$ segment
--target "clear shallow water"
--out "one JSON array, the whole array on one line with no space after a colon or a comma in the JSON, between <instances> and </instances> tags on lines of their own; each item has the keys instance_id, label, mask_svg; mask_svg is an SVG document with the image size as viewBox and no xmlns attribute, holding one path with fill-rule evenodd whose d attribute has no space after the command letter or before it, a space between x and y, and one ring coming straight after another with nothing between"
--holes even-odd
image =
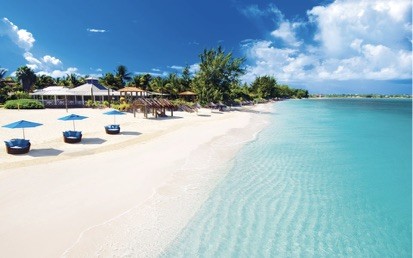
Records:
<instances>
[{"instance_id":1,"label":"clear shallow water","mask_svg":"<svg viewBox=\"0 0 413 258\"><path fill-rule=\"evenodd\" d=\"M164 252L163 257L291 257L302 256L325 257L340 256L363 257L411 257L412 251L412 178L411 174L412 168L412 108L410 100L390 100L336 99L332 100L314 100L288 101L275 104L270 126L261 132L256 140L246 145L236 157L234 166L227 176L217 187L187 226Z\"/></svg>"}]
</instances>

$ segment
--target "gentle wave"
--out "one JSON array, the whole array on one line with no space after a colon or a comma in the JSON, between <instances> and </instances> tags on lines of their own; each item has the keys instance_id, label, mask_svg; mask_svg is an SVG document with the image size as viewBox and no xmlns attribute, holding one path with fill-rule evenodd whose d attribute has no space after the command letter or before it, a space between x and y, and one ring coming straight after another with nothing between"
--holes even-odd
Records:
<instances>
[{"instance_id":1,"label":"gentle wave","mask_svg":"<svg viewBox=\"0 0 413 258\"><path fill-rule=\"evenodd\" d=\"M91 227L83 231L74 244L63 253L62 257L85 256L113 256L117 257L134 256L155 257L163 252L164 248L173 240L206 199L210 192L225 175L231 165L231 160L243 144L255 140L258 134L267 123L263 122L264 118L260 116L254 116L249 127L241 129L234 129L226 135L216 138L212 142L198 148L187 159L183 160L180 170L173 174L167 183L159 188L141 205L136 206L105 222Z\"/></svg>"}]
</instances>

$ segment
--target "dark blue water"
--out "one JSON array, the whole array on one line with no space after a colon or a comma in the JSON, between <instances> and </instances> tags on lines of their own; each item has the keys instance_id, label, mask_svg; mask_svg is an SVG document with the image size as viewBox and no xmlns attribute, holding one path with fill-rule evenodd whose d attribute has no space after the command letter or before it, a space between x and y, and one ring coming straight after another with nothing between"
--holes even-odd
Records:
<instances>
[{"instance_id":1,"label":"dark blue water","mask_svg":"<svg viewBox=\"0 0 413 258\"><path fill-rule=\"evenodd\" d=\"M213 192L195 216L172 244L165 250L164 257L334 257L338 256L355 257L411 257L412 253L412 105L410 100L344 99L308 100L278 102L274 106L270 126L261 132L256 140L246 145L236 157L234 167Z\"/></svg>"}]
</instances>

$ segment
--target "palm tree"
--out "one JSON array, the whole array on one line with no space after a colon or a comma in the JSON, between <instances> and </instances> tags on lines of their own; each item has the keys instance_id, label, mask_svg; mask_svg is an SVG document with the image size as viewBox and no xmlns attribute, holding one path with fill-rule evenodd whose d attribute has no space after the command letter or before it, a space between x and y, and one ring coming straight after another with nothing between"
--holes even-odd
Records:
<instances>
[{"instance_id":1,"label":"palm tree","mask_svg":"<svg viewBox=\"0 0 413 258\"><path fill-rule=\"evenodd\" d=\"M8 71L4 68L0 68L0 103L4 103L7 98L8 94L8 90L9 90L6 83L5 76L7 72Z\"/></svg>"},{"instance_id":2,"label":"palm tree","mask_svg":"<svg viewBox=\"0 0 413 258\"><path fill-rule=\"evenodd\" d=\"M126 82L131 80L132 78L130 73L128 73L126 66L122 65L119 65L116 70L116 77L118 77L121 81L123 87L126 83Z\"/></svg>"},{"instance_id":3,"label":"palm tree","mask_svg":"<svg viewBox=\"0 0 413 258\"><path fill-rule=\"evenodd\" d=\"M66 80L67 81L69 86L73 88L74 87L78 86L82 84L83 78L80 77L73 73L67 75Z\"/></svg>"},{"instance_id":4,"label":"palm tree","mask_svg":"<svg viewBox=\"0 0 413 258\"><path fill-rule=\"evenodd\" d=\"M178 76L174 73L170 73L166 79L167 83L166 83L165 87L169 94L176 98L178 95L178 93L182 91L182 86L180 83Z\"/></svg>"},{"instance_id":5,"label":"palm tree","mask_svg":"<svg viewBox=\"0 0 413 258\"><path fill-rule=\"evenodd\" d=\"M43 74L43 75L38 76L36 80L36 86L40 89L44 88L49 86L56 85L56 81L50 76L46 75Z\"/></svg>"},{"instance_id":6,"label":"palm tree","mask_svg":"<svg viewBox=\"0 0 413 258\"><path fill-rule=\"evenodd\" d=\"M2 79L4 79L7 72L7 69L3 68L0 68L0 82L4 80Z\"/></svg>"},{"instance_id":7,"label":"palm tree","mask_svg":"<svg viewBox=\"0 0 413 258\"><path fill-rule=\"evenodd\" d=\"M117 90L121 88L123 86L121 81L120 77L118 77L109 72L104 75L104 76L99 79L100 83L112 89Z\"/></svg>"},{"instance_id":8,"label":"palm tree","mask_svg":"<svg viewBox=\"0 0 413 258\"><path fill-rule=\"evenodd\" d=\"M36 80L36 76L33 70L26 66L21 66L23 67L19 67L16 72L16 76L20 81L21 85L22 83L23 91L29 92L32 86L35 84Z\"/></svg>"},{"instance_id":9,"label":"palm tree","mask_svg":"<svg viewBox=\"0 0 413 258\"><path fill-rule=\"evenodd\" d=\"M165 93L167 83L165 79L159 76L157 77L156 77L152 80L151 81L150 85L152 90L156 91L162 94Z\"/></svg>"}]
</instances>

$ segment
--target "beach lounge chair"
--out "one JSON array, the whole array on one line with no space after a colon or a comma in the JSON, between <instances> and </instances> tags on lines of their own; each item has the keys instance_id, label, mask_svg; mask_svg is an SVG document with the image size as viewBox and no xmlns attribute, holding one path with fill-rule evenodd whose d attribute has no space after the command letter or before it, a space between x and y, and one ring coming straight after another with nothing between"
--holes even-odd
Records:
<instances>
[{"instance_id":1,"label":"beach lounge chair","mask_svg":"<svg viewBox=\"0 0 413 258\"><path fill-rule=\"evenodd\" d=\"M113 125L109 125L105 126L105 130L107 134L119 134L120 132L120 127L119 125L111 124Z\"/></svg>"},{"instance_id":2,"label":"beach lounge chair","mask_svg":"<svg viewBox=\"0 0 413 258\"><path fill-rule=\"evenodd\" d=\"M29 140L23 139L12 139L8 141L5 141L7 153L10 154L21 154L28 153L31 145Z\"/></svg>"},{"instance_id":3,"label":"beach lounge chair","mask_svg":"<svg viewBox=\"0 0 413 258\"><path fill-rule=\"evenodd\" d=\"M70 131L65 131L63 132L64 142L67 143L76 143L81 141L82 137L82 132L80 131L72 131L68 130Z\"/></svg>"}]
</instances>

